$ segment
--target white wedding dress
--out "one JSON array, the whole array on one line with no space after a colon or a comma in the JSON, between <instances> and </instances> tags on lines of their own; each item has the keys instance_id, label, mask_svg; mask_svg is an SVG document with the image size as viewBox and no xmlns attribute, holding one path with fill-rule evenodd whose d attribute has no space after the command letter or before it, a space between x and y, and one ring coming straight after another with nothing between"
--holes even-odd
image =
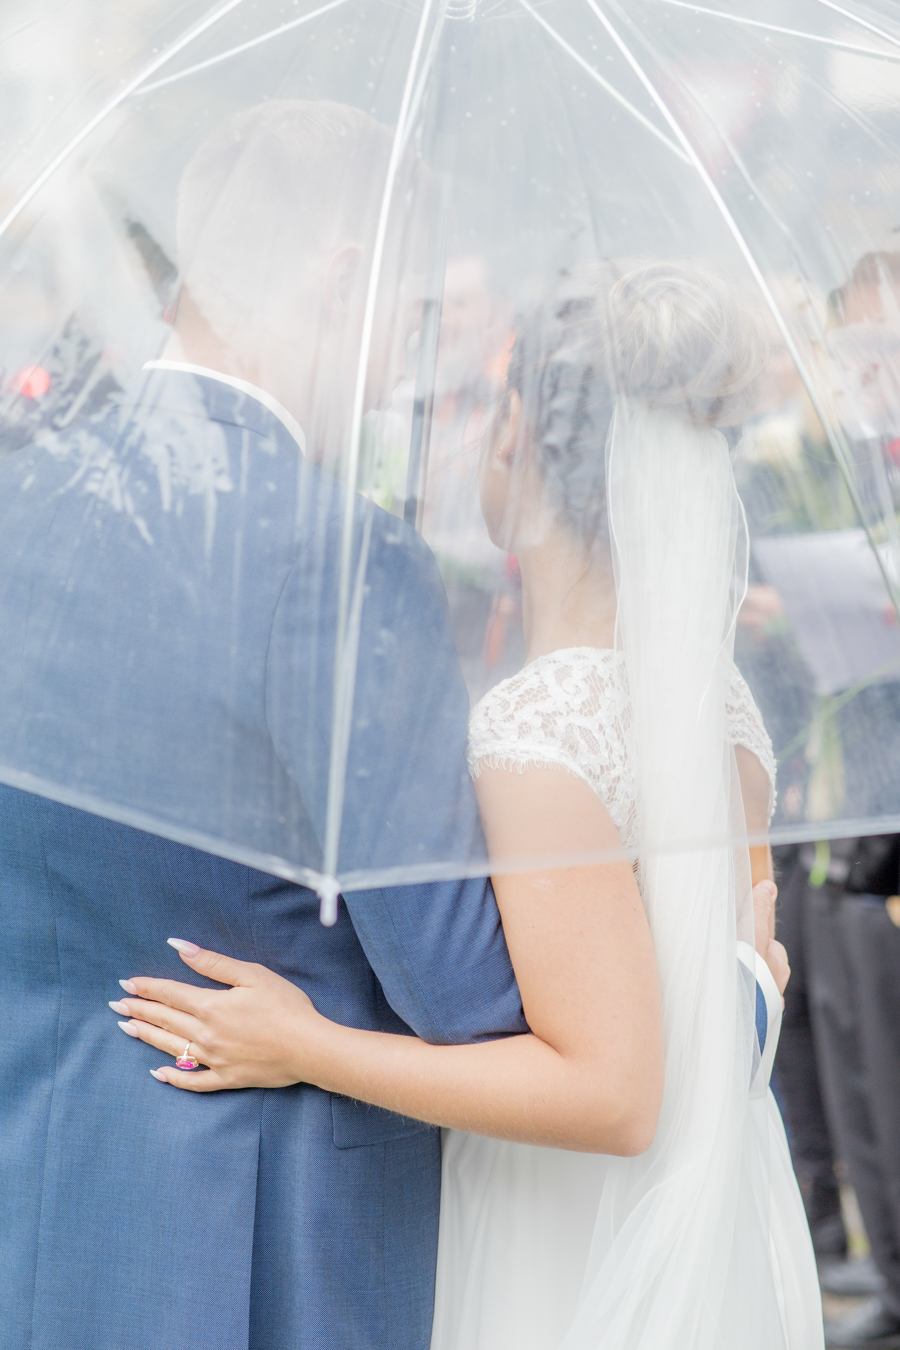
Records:
<instances>
[{"instance_id":1,"label":"white wedding dress","mask_svg":"<svg viewBox=\"0 0 900 1350\"><path fill-rule=\"evenodd\" d=\"M601 1197L611 1162L608 1157L516 1144L449 1130L443 1133L442 1196L432 1350L557 1350L563 1343L581 1299ZM473 777L486 765L523 772L528 765L557 765L582 778L604 802L626 848L635 849L636 815L630 746L631 719L620 657L610 650L575 648L544 655L490 691L473 710L470 721L469 762ZM781 999L766 966L758 961L757 974L766 1002L767 1027L763 1059L755 1065L749 1117L768 1161L772 1274L786 1350L821 1350L821 1308L812 1245L778 1110L767 1084L781 1020ZM771 779L773 805L775 765L770 741L752 695L734 666L725 710L728 739L753 751ZM741 956L749 964L755 958L748 948Z\"/></svg>"}]
</instances>

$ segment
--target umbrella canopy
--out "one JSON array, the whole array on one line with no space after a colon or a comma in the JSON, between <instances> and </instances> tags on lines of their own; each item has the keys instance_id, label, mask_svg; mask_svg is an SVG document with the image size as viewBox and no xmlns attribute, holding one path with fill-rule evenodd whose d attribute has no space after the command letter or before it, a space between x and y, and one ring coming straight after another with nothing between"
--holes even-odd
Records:
<instances>
[{"instance_id":1,"label":"umbrella canopy","mask_svg":"<svg viewBox=\"0 0 900 1350\"><path fill-rule=\"evenodd\" d=\"M701 415L726 440L747 526L722 632L764 716L779 766L773 840L807 840L900 830L900 652L897 496L900 491L900 28L888 7L814 0L710 0L400 0L228 0L219 6L131 4L127 20L101 6L5 7L0 252L0 406L3 652L0 780L315 886L330 910L338 890L484 872L487 856L466 780L466 710L530 656L519 553L531 544L486 515L478 478L515 388L528 412L527 375L552 315L661 264L721 281L756 335L741 397ZM594 459L564 492L602 516L611 410L594 428ZM664 844L696 847L689 818L675 812ZM613 399L619 331L610 327Z\"/></svg>"}]
</instances>

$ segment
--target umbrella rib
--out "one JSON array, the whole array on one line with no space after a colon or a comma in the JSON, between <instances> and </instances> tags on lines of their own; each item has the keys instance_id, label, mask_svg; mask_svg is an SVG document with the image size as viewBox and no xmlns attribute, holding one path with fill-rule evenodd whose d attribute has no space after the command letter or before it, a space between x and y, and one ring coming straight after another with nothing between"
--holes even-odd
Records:
<instances>
[{"instance_id":1,"label":"umbrella rib","mask_svg":"<svg viewBox=\"0 0 900 1350\"><path fill-rule=\"evenodd\" d=\"M4 233L57 170L89 135L146 80L198 37L243 2L243 0L227 0L220 8L208 15L153 61L100 109L46 166L0 222L0 237Z\"/></svg>"},{"instance_id":2,"label":"umbrella rib","mask_svg":"<svg viewBox=\"0 0 900 1350\"><path fill-rule=\"evenodd\" d=\"M795 340L781 313L750 246L698 153L638 60L595 0L584 0L633 70L678 139L707 189L744 258L773 317L806 388L815 411L819 418L846 483L847 488L895 611L900 621L900 594L878 549L851 472L849 458L842 434L837 433L818 395Z\"/></svg>"},{"instance_id":3,"label":"umbrella rib","mask_svg":"<svg viewBox=\"0 0 900 1350\"><path fill-rule=\"evenodd\" d=\"M141 97L165 87L251 49L271 39L300 26L346 3L348 0L330 0L330 2L313 11L254 38L244 43L151 84L143 86L132 93L132 97Z\"/></svg>"},{"instance_id":4,"label":"umbrella rib","mask_svg":"<svg viewBox=\"0 0 900 1350\"><path fill-rule=\"evenodd\" d=\"M845 9L831 0L813 0L818 3L866 29L868 31L888 42L893 46L900 47L900 40L862 18Z\"/></svg>"},{"instance_id":5,"label":"umbrella rib","mask_svg":"<svg viewBox=\"0 0 900 1350\"><path fill-rule=\"evenodd\" d=\"M774 825L765 830L747 831L746 840L749 847L771 844L789 844L828 839L856 838L867 834L900 833L900 814L895 813L875 820L865 817L849 818L845 817L819 822L806 821L796 825ZM418 884L469 877L484 877L486 868L484 860L470 863L428 863L352 871L340 877L342 892L369 890L392 885ZM635 851L620 845L555 855L549 862L547 853L509 860L492 859L489 866L492 876L529 871L542 871L549 868L578 867L622 861L633 861ZM680 839L655 850L656 854L685 854L701 848L734 846L734 835L724 834L711 838Z\"/></svg>"},{"instance_id":6,"label":"umbrella rib","mask_svg":"<svg viewBox=\"0 0 900 1350\"><path fill-rule=\"evenodd\" d=\"M375 235L363 323L349 441L339 571L335 663L335 684L322 871L333 879L337 870L349 736L348 731L355 687L355 671L347 657L356 648L352 630L361 621L361 598L371 524L371 518L363 536L353 601L350 592L356 488L367 368L373 333L376 300L394 185L408 139L410 119L418 105L416 76L434 0L425 0L404 86ZM320 918L327 926L336 920L337 892L322 888L320 893Z\"/></svg>"},{"instance_id":7,"label":"umbrella rib","mask_svg":"<svg viewBox=\"0 0 900 1350\"><path fill-rule=\"evenodd\" d=\"M497 11L504 9L507 11L506 15L498 15L506 18L518 17L514 11L510 10L510 4L515 2L515 0L495 0L488 8L479 10L478 18L480 23L497 15ZM539 7L544 8L550 8L554 0L539 0Z\"/></svg>"},{"instance_id":8,"label":"umbrella rib","mask_svg":"<svg viewBox=\"0 0 900 1350\"><path fill-rule=\"evenodd\" d=\"M44 778L27 771L0 763L0 783L135 829L292 881L299 885L314 889L327 879L318 871L293 862L279 855L236 842L225 834L217 835L189 827L151 811L125 805L111 797L102 796Z\"/></svg>"},{"instance_id":9,"label":"umbrella rib","mask_svg":"<svg viewBox=\"0 0 900 1350\"><path fill-rule=\"evenodd\" d=\"M691 3L687 0L655 0L655 2L728 21L738 24L833 47L846 52L893 61L900 61L900 56L868 47L862 47L824 36L778 26L743 16L712 9Z\"/></svg>"},{"instance_id":10,"label":"umbrella rib","mask_svg":"<svg viewBox=\"0 0 900 1350\"><path fill-rule=\"evenodd\" d=\"M675 143L661 131L623 96L616 88L602 77L534 8L527 0L519 0L519 4L578 65L587 73L617 102L631 114L639 123L683 162L690 165L691 161Z\"/></svg>"}]
</instances>

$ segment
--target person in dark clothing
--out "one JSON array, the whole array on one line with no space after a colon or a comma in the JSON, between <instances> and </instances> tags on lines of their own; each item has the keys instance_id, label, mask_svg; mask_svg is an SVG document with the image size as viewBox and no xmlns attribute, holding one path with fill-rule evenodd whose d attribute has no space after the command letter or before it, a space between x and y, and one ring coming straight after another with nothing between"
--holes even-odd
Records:
<instances>
[{"instance_id":1,"label":"person in dark clothing","mask_svg":"<svg viewBox=\"0 0 900 1350\"><path fill-rule=\"evenodd\" d=\"M825 1097L838 1148L856 1192L876 1266L885 1286L843 1320L826 1327L827 1344L835 1347L900 1346L900 976L900 930L892 920L887 902L900 890L900 836L892 835L833 842L824 885L808 891L803 939L809 953L809 999ZM834 1292L858 1292L838 1287Z\"/></svg>"},{"instance_id":2,"label":"person in dark clothing","mask_svg":"<svg viewBox=\"0 0 900 1350\"><path fill-rule=\"evenodd\" d=\"M846 1258L847 1237L843 1221L833 1142L823 1100L809 1002L808 955L804 936L809 874L804 853L800 845L786 845L772 849L778 888L778 935L790 954L791 979L785 992L782 1031L775 1063L775 1087L788 1124L791 1153L807 1212L817 1258L832 1265Z\"/></svg>"}]
</instances>

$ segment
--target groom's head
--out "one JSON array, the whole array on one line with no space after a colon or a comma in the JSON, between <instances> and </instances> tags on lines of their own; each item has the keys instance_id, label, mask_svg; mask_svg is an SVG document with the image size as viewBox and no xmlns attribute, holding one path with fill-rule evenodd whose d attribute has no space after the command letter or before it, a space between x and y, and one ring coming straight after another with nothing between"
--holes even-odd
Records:
<instances>
[{"instance_id":1,"label":"groom's head","mask_svg":"<svg viewBox=\"0 0 900 1350\"><path fill-rule=\"evenodd\" d=\"M230 117L201 145L183 172L178 197L177 238L182 290L176 333L187 355L197 358L207 349L206 362L238 373L269 390L304 420L321 421L325 403L346 402L347 384L355 378L364 306L394 139L392 130L357 109L327 101L273 100ZM402 369L402 346L409 329L408 284L422 240L423 199L429 179L413 156L401 157L388 216L367 395L369 406L387 398Z\"/></svg>"}]
</instances>

